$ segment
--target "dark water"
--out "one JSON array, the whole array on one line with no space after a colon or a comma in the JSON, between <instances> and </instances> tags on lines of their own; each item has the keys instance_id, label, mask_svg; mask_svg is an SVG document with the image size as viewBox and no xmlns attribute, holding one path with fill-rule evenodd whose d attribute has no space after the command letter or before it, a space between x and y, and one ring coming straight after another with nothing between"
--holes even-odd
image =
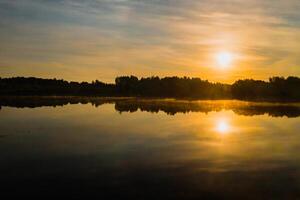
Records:
<instances>
[{"instance_id":1,"label":"dark water","mask_svg":"<svg viewBox=\"0 0 300 200\"><path fill-rule=\"evenodd\" d=\"M71 98L3 98L0 101L0 152L1 194L14 196L59 197L69 197L86 198L96 196L103 199L123 198L140 199L300 199L300 104L290 104L252 103L234 101L188 101L129 99Z\"/></svg>"}]
</instances>

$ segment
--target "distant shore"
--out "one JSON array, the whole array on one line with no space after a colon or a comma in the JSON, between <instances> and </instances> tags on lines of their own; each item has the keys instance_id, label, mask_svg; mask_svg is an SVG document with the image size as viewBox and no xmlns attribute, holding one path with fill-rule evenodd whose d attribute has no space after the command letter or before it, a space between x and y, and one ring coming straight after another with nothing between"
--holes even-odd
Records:
<instances>
[{"instance_id":1,"label":"distant shore","mask_svg":"<svg viewBox=\"0 0 300 200\"><path fill-rule=\"evenodd\" d=\"M237 100L256 101L279 102L300 102L300 78L296 77L273 77L266 81L249 79L239 80L232 84L213 83L199 78L177 77L169 77L161 78L157 77L139 78L132 76L123 76L115 78L115 84L108 84L97 80L90 83L86 82L77 82L53 79L46 79L31 77L27 78L23 77L4 78L0 78L0 96L73 96L116 97L128 97L151 98L170 98L190 100Z\"/></svg>"}]
</instances>

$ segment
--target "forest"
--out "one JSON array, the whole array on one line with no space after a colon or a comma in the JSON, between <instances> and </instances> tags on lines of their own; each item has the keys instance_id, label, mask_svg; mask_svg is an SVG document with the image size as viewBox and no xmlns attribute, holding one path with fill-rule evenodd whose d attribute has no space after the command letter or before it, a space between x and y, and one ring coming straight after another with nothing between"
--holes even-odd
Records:
<instances>
[{"instance_id":1,"label":"forest","mask_svg":"<svg viewBox=\"0 0 300 200\"><path fill-rule=\"evenodd\" d=\"M199 78L177 77L167 77L161 78L156 76L144 78L139 78L135 76L121 76L116 78L114 84L109 84L96 80L90 83L86 82L78 82L53 79L46 79L31 77L28 78L24 77L0 78L0 96L84 96L139 97L169 98L198 99L233 99L259 101L300 101L300 78L296 77L272 77L267 81L248 79L235 81L233 84L213 83Z\"/></svg>"}]
</instances>

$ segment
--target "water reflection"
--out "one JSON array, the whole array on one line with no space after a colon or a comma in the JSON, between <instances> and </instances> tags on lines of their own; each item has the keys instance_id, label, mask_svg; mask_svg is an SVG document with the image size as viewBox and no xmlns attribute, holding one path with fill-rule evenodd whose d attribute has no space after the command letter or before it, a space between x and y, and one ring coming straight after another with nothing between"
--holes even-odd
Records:
<instances>
[{"instance_id":1,"label":"water reflection","mask_svg":"<svg viewBox=\"0 0 300 200\"><path fill-rule=\"evenodd\" d=\"M85 198L95 196L105 199L118 199L122 198L139 199L287 199L300 199L300 118L297 118L299 108L297 104L264 104L233 101L191 101L124 99L78 98L60 98L53 99L45 98L29 98L9 100L1 100L0 123L0 161L1 181L6 184L0 189L9 193L22 195L32 193L43 195L59 194ZM25 109L14 108L26 106ZM66 105L53 108L57 105Z\"/></svg>"},{"instance_id":2,"label":"water reflection","mask_svg":"<svg viewBox=\"0 0 300 200\"><path fill-rule=\"evenodd\" d=\"M292 118L300 116L300 103L270 103L252 102L234 101L230 100L226 101L192 101L168 99L149 99L127 98L110 98L76 97L0 97L0 111L2 106L6 106L22 108L26 107L31 108L49 106L53 106L53 107L71 104L86 104L90 103L96 107L99 107L105 104L115 104L115 109L121 113L126 112L137 112L138 110L146 112L157 113L161 111L170 115L174 115L178 113L203 112L203 113L216 112L224 110L231 110L237 114L247 116L264 115L266 114L272 117L287 117Z\"/></svg>"},{"instance_id":3,"label":"water reflection","mask_svg":"<svg viewBox=\"0 0 300 200\"><path fill-rule=\"evenodd\" d=\"M230 128L231 128L227 120L223 118L222 119L218 119L216 125L216 131L220 134L224 135L229 133L230 132Z\"/></svg>"}]
</instances>

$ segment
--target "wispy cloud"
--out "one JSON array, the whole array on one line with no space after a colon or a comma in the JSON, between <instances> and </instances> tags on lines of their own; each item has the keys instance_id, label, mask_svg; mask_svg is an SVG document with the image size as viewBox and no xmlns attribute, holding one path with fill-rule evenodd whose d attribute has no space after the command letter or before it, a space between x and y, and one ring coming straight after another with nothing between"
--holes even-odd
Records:
<instances>
[{"instance_id":1,"label":"wispy cloud","mask_svg":"<svg viewBox=\"0 0 300 200\"><path fill-rule=\"evenodd\" d=\"M266 78L271 75L300 75L299 43L300 35L300 2L296 0L198 0L88 0L84 1L76 0L1 0L0 5L0 73L4 76L24 75L29 76L55 77L78 80L89 80L99 78L111 82L114 76L122 74L135 74L140 76L155 75L178 75L199 76L212 80L231 81L249 76L256 78ZM225 73L219 73L214 66L213 54L220 50L227 50L235 53L239 56L232 68Z\"/></svg>"}]
</instances>

